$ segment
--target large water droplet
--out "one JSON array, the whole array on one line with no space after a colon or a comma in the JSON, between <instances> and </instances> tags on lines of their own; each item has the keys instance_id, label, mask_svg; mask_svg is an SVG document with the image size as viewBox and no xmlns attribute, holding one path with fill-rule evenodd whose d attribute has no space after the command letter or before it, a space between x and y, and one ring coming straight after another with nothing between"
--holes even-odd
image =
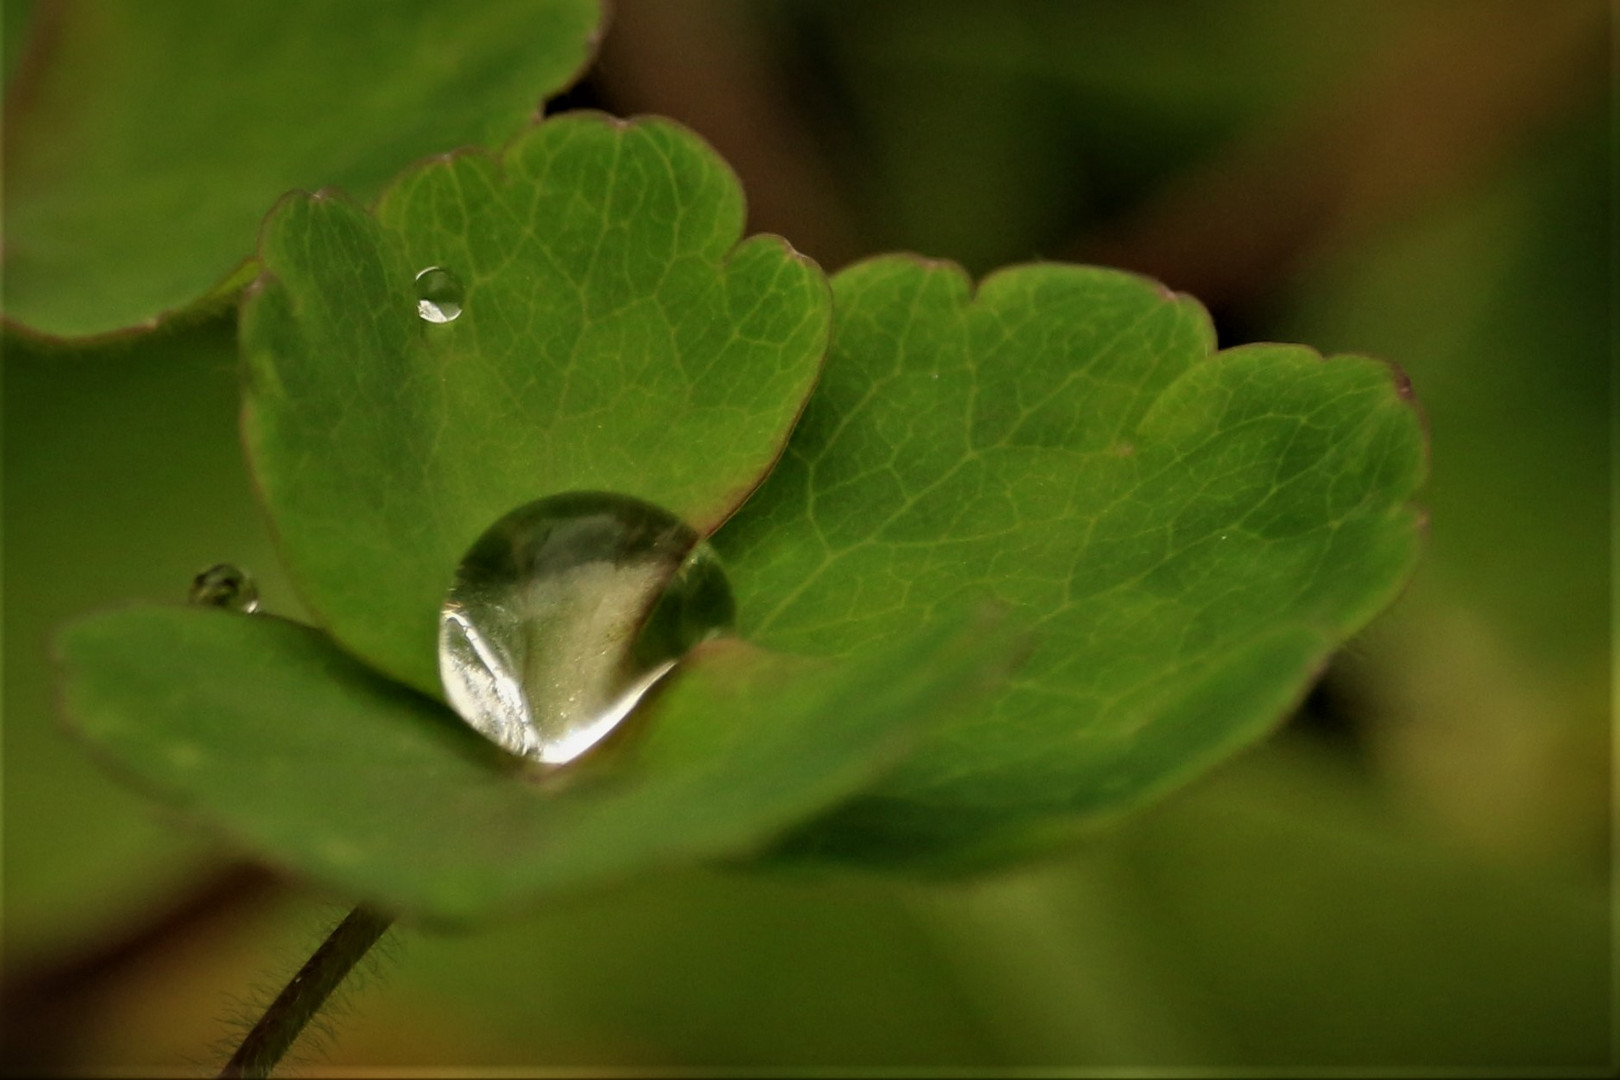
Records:
<instances>
[{"instance_id":1,"label":"large water droplet","mask_svg":"<svg viewBox=\"0 0 1620 1080\"><path fill-rule=\"evenodd\" d=\"M461 314L464 292L461 284L455 276L438 266L430 266L418 272L415 278L418 300L417 311L422 320L434 323L445 323L455 320Z\"/></svg>"},{"instance_id":2,"label":"large water droplet","mask_svg":"<svg viewBox=\"0 0 1620 1080\"><path fill-rule=\"evenodd\" d=\"M601 740L629 714L644 694L697 643L730 628L735 610L729 584L713 553L693 528L658 506L617 494L581 492L548 497L521 507L497 521L470 548L459 567L440 617L439 656L441 678L450 704L472 726L511 752L554 765L570 761Z\"/></svg>"},{"instance_id":3,"label":"large water droplet","mask_svg":"<svg viewBox=\"0 0 1620 1080\"><path fill-rule=\"evenodd\" d=\"M218 607L245 613L257 611L259 604L259 593L253 578L243 568L227 563L219 563L204 569L194 577L189 594L189 602L197 605Z\"/></svg>"}]
</instances>

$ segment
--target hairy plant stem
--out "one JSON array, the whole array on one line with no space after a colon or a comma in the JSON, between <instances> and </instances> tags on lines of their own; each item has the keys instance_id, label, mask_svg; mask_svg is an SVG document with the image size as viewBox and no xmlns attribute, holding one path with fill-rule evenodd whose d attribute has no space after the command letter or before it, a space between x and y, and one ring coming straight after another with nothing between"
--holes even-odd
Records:
<instances>
[{"instance_id":1,"label":"hairy plant stem","mask_svg":"<svg viewBox=\"0 0 1620 1080\"><path fill-rule=\"evenodd\" d=\"M362 905L355 907L318 948L266 1010L221 1071L220 1078L265 1078L273 1069L334 990L390 927L394 918Z\"/></svg>"}]
</instances>

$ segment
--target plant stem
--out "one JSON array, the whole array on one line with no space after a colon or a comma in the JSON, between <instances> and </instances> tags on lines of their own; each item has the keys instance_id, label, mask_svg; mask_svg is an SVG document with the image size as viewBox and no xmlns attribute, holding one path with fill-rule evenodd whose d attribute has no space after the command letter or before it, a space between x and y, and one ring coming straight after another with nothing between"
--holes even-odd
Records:
<instances>
[{"instance_id":1,"label":"plant stem","mask_svg":"<svg viewBox=\"0 0 1620 1080\"><path fill-rule=\"evenodd\" d=\"M355 907L332 932L266 1010L219 1074L221 1078L265 1078L272 1070L335 989L390 926L394 918L362 905Z\"/></svg>"}]
</instances>

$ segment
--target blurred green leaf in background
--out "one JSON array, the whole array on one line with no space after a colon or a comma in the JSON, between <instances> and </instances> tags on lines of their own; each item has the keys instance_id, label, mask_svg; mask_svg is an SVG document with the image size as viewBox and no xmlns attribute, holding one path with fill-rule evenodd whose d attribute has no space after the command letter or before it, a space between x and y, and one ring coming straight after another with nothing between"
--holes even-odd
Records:
<instances>
[{"instance_id":1,"label":"blurred green leaf in background","mask_svg":"<svg viewBox=\"0 0 1620 1080\"><path fill-rule=\"evenodd\" d=\"M1381 0L883 4L620 0L598 65L565 103L670 115L708 138L743 178L751 231L779 231L830 270L892 246L960 260L975 272L1040 255L1103 262L1151 274L1208 302L1223 346L1275 339L1396 360L1412 378L1432 439L1428 553L1409 592L1352 645L1283 734L1145 814L1031 866L946 884L868 876L677 870L559 900L533 915L461 936L414 934L385 979L354 995L331 1065L647 1068L900 1066L957 1069L1188 1067L1600 1072L1612 1068L1610 497L1614 280L1612 138L1602 89L1613 15L1589 0ZM192 27L136 18L121 36L110 5L5 6L7 82L4 389L4 1056L8 1071L176 1071L218 1035L223 990L290 974L336 897L249 869L97 771L54 723L48 639L70 617L132 601L178 601L198 568L226 558L254 569L269 610L301 616L260 519L238 442L234 319L201 315L128 342L64 348L15 331L95 335L199 302L249 253L259 218L286 186L342 183L363 199L412 159L470 142L498 146L587 55L535 47L519 26L571 10L582 42L595 18L567 5L438 6L421 21L348 17L327 37L253 5L220 8ZM106 186L115 150L172 169L148 188ZM239 124L231 88L248 77L285 123ZM163 139L90 138L172 110ZM99 80L48 66L51 27ZM247 61L310 48L327 66ZM212 26L232 49L178 48ZM59 111L28 120L28 86ZM387 73L356 58L394 49Z\"/></svg>"},{"instance_id":2,"label":"blurred green leaf in background","mask_svg":"<svg viewBox=\"0 0 1620 1080\"><path fill-rule=\"evenodd\" d=\"M1328 344L1351 340L1387 355L1400 355L1425 390L1434 466L1429 557L1410 594L1351 663L1378 713L1371 739L1392 784L1418 809L1481 848L1506 857L1587 867L1604 863L1609 839L1611 679L1610 506L1612 398L1611 186L1604 143L1607 119L1589 107L1538 137L1528 153L1412 219L1314 265L1300 289L1288 330Z\"/></svg>"},{"instance_id":3,"label":"blurred green leaf in background","mask_svg":"<svg viewBox=\"0 0 1620 1080\"><path fill-rule=\"evenodd\" d=\"M199 569L225 556L255 570L265 602L281 611L297 611L252 498L236 432L237 388L234 325L216 320L178 334L147 337L133 345L76 351L40 351L13 340L6 343L4 362L5 643L4 936L8 971L60 960L133 918L191 877L208 848L192 835L156 825L141 802L109 780L53 722L55 707L48 648L51 625L114 600L171 600Z\"/></svg>"},{"instance_id":4,"label":"blurred green leaf in background","mask_svg":"<svg viewBox=\"0 0 1620 1080\"><path fill-rule=\"evenodd\" d=\"M466 145L495 145L519 131L545 100L584 70L600 18L594 0L534 0L480 5L475 18L457 5L418 0L409 3L149 4L118 0L68 0L38 5L29 48L6 92L6 322L47 336L87 337L151 325L217 294L232 297L267 205L289 188L337 185L367 199L393 174L416 158Z\"/></svg>"}]
</instances>

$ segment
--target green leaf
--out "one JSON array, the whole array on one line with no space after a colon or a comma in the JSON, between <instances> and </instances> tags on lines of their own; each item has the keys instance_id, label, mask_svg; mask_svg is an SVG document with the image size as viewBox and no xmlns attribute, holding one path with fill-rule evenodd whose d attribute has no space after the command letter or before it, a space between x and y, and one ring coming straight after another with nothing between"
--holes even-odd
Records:
<instances>
[{"instance_id":1,"label":"green leaf","mask_svg":"<svg viewBox=\"0 0 1620 1080\"><path fill-rule=\"evenodd\" d=\"M66 671L65 711L95 748L154 792L222 827L247 847L347 894L433 921L460 922L496 913L545 891L576 888L668 863L744 854L789 825L869 784L908 747L918 730L971 698L1006 665L1009 639L949 619L844 668L767 654L734 640L703 645L640 712L633 728L576 766L542 779L524 772L441 706L367 670L313 629L266 616L242 616L210 610L147 607L99 615L69 627L58 641Z\"/></svg>"},{"instance_id":2,"label":"green leaf","mask_svg":"<svg viewBox=\"0 0 1620 1080\"><path fill-rule=\"evenodd\" d=\"M291 574L310 607L345 647L422 690L437 692L435 619L455 566L471 542L501 515L538 497L566 490L600 489L633 495L668 508L707 532L746 497L775 459L818 373L830 321L828 289L819 270L776 237L741 238L744 202L733 174L699 139L669 121L623 123L593 114L572 114L539 124L494 159L476 152L441 159L405 175L384 194L373 217L341 197L291 197L267 220L260 252L267 273L244 306L242 340L248 375L244 428L246 443ZM447 269L463 286L463 311L452 323L418 318L415 275L429 266Z\"/></svg>"},{"instance_id":3,"label":"green leaf","mask_svg":"<svg viewBox=\"0 0 1620 1080\"><path fill-rule=\"evenodd\" d=\"M938 608L994 596L1037 634L1035 652L993 704L938 731L879 789L797 839L794 849L883 861L989 855L1071 831L1076 818L1114 813L1151 797L1264 733L1299 696L1330 650L1392 599L1415 560L1419 519L1406 502L1424 473L1420 423L1387 364L1349 356L1326 361L1301 346L1262 345L1214 353L1209 320L1196 302L1124 272L1055 265L1018 267L986 278L975 297L959 268L893 256L858 265L835 277L836 329L826 372L776 472L715 541L731 568L745 636L776 650L833 656L860 654Z\"/></svg>"},{"instance_id":4,"label":"green leaf","mask_svg":"<svg viewBox=\"0 0 1620 1080\"><path fill-rule=\"evenodd\" d=\"M584 66L600 29L595 0L535 0L466 6L429 0L389 3L136 4L93 1L44 7L20 81L9 88L6 117L5 319L44 334L81 337L151 324L241 280L238 270L253 250L256 227L272 202L289 188L339 185L366 198L411 160L466 144L497 145L527 124L544 98L563 88Z\"/></svg>"}]
</instances>

